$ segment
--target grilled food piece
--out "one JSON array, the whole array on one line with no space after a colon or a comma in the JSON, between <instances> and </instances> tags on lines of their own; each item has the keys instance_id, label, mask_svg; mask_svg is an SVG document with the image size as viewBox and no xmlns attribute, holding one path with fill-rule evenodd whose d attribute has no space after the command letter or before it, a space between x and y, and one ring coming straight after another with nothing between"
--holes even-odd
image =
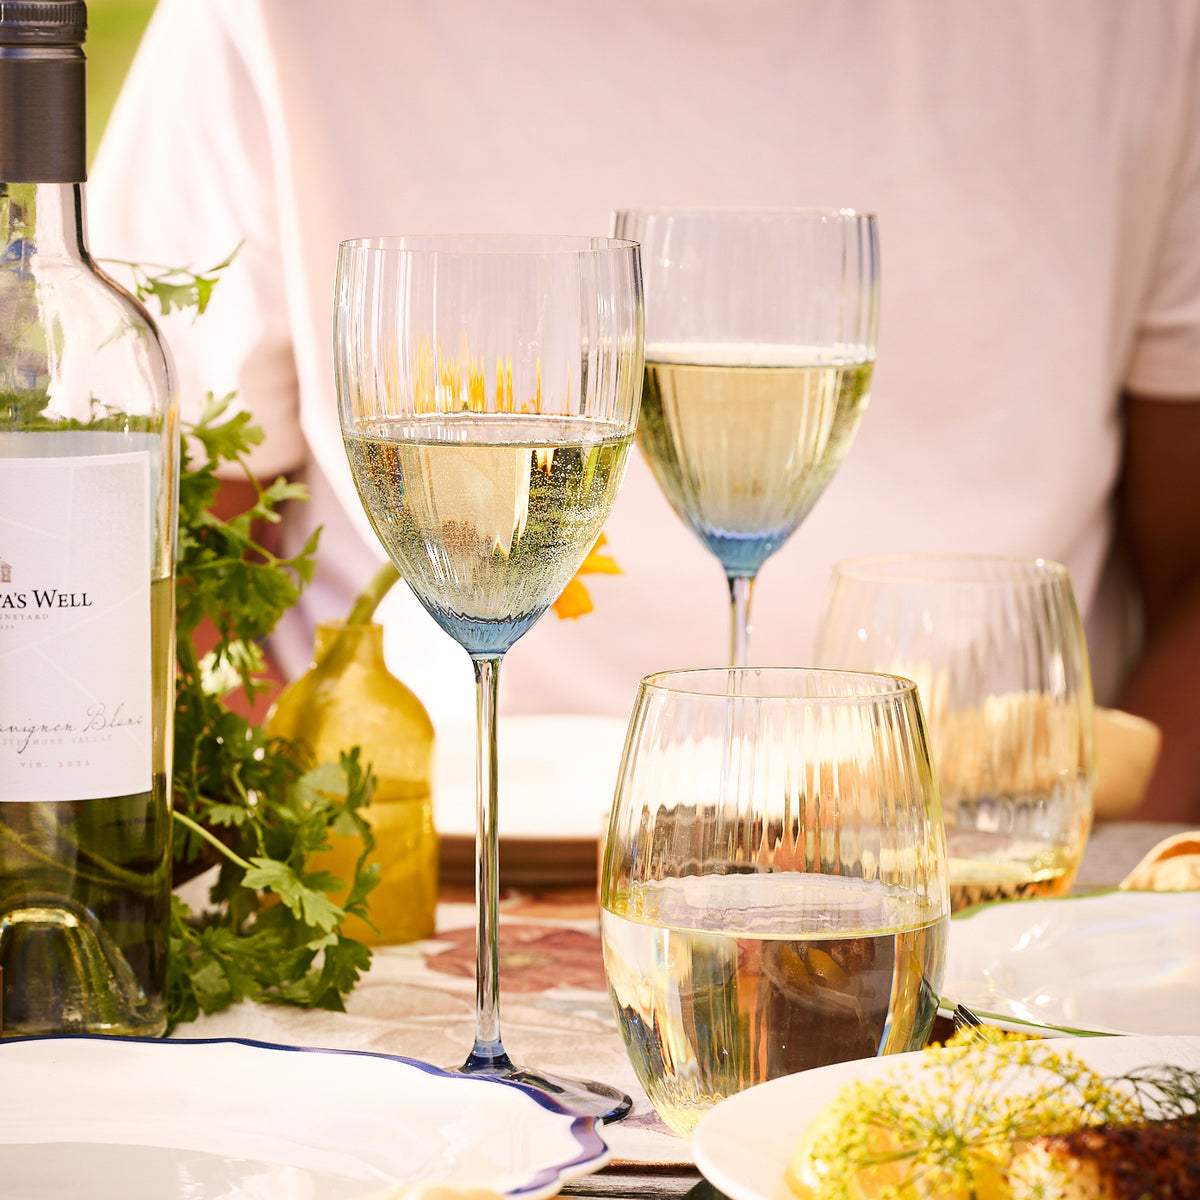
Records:
<instances>
[{"instance_id":1,"label":"grilled food piece","mask_svg":"<svg viewBox=\"0 0 1200 1200\"><path fill-rule=\"evenodd\" d=\"M1128 1126L1095 1126L1071 1132L1034 1138L1015 1155L1008 1174L1013 1200L1200 1200L1200 1122L1155 1122Z\"/></svg>"}]
</instances>

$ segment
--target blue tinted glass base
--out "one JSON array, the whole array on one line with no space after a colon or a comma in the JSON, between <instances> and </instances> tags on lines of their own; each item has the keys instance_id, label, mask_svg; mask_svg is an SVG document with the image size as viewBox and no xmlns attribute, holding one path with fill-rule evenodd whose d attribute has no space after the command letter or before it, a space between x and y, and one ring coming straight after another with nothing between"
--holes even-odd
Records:
<instances>
[{"instance_id":1,"label":"blue tinted glass base","mask_svg":"<svg viewBox=\"0 0 1200 1200\"><path fill-rule=\"evenodd\" d=\"M541 618L544 610L525 614L509 619L483 620L470 618L458 613L425 604L426 609L443 630L464 648L474 658L493 658L501 656L526 632Z\"/></svg>"},{"instance_id":2,"label":"blue tinted glass base","mask_svg":"<svg viewBox=\"0 0 1200 1200\"><path fill-rule=\"evenodd\" d=\"M754 577L765 562L787 539L791 531L770 534L765 536L755 535L739 535L697 530L697 534L705 545L716 557L729 577Z\"/></svg>"}]
</instances>

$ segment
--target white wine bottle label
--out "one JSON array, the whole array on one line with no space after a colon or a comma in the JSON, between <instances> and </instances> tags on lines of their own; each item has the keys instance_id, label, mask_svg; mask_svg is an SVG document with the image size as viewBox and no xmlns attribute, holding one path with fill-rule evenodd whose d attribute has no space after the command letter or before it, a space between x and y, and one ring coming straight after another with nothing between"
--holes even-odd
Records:
<instances>
[{"instance_id":1,"label":"white wine bottle label","mask_svg":"<svg viewBox=\"0 0 1200 1200\"><path fill-rule=\"evenodd\" d=\"M0 458L0 802L87 800L149 791L152 783L151 606L151 454L138 452L60 457Z\"/></svg>"}]
</instances>

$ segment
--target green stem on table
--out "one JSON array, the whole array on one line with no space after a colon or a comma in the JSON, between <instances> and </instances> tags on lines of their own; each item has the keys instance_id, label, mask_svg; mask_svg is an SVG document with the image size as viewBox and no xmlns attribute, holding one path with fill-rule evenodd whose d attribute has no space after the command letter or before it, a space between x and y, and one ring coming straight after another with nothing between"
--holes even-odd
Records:
<instances>
[{"instance_id":1,"label":"green stem on table","mask_svg":"<svg viewBox=\"0 0 1200 1200\"><path fill-rule=\"evenodd\" d=\"M252 869L252 865L193 819L175 809L172 815L174 820L180 823L196 835L209 843L228 859L244 870L248 871Z\"/></svg>"}]
</instances>

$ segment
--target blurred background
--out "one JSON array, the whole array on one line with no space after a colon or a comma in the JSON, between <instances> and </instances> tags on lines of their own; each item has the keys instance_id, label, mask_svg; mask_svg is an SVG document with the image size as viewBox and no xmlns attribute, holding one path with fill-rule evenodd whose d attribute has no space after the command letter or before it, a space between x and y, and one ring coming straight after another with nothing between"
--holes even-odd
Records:
<instances>
[{"instance_id":1,"label":"blurred background","mask_svg":"<svg viewBox=\"0 0 1200 1200\"><path fill-rule=\"evenodd\" d=\"M87 0L89 27L85 50L88 61L88 105L87 128L88 161L92 161L106 122L134 53L155 6L155 0Z\"/></svg>"}]
</instances>

